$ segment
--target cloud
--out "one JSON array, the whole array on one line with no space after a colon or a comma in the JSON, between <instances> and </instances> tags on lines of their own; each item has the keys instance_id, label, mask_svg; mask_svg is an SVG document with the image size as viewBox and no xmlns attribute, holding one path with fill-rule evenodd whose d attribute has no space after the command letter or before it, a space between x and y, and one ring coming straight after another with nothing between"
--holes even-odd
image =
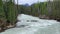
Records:
<instances>
[{"instance_id":1,"label":"cloud","mask_svg":"<svg viewBox=\"0 0 60 34\"><path fill-rule=\"evenodd\" d=\"M30 5L37 2L44 2L48 0L18 0L18 4L26 4L26 3ZM15 0L15 1L17 5L17 0Z\"/></svg>"}]
</instances>

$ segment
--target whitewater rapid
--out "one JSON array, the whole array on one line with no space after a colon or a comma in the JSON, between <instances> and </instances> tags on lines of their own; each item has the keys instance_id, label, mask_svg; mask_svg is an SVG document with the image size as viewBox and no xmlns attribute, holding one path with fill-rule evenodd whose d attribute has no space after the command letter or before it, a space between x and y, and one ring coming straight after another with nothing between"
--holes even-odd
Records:
<instances>
[{"instance_id":1,"label":"whitewater rapid","mask_svg":"<svg viewBox=\"0 0 60 34\"><path fill-rule=\"evenodd\" d=\"M16 27L14 28L9 29L4 32L0 33L1 34L60 34L60 22L55 21L57 20L52 20L40 19L37 17L32 16L24 14L20 14L20 16L19 14L17 18L18 20L17 24L16 22Z\"/></svg>"}]
</instances>

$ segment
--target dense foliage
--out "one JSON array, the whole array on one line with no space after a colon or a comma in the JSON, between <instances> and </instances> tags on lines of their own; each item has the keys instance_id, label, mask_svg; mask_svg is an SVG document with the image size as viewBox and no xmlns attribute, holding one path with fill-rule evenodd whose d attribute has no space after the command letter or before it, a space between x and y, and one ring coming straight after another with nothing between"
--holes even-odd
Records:
<instances>
[{"instance_id":1,"label":"dense foliage","mask_svg":"<svg viewBox=\"0 0 60 34\"><path fill-rule=\"evenodd\" d=\"M4 14L3 4L2 0L0 0L0 18L5 18L5 12Z\"/></svg>"},{"instance_id":2,"label":"dense foliage","mask_svg":"<svg viewBox=\"0 0 60 34\"><path fill-rule=\"evenodd\" d=\"M15 6L15 4L12 2L12 0L10 0L8 2L6 1L4 2L2 0L0 0L0 23L3 23L2 25L5 24L6 25L8 22L9 24L15 24L16 20L17 20L17 14L18 14L18 12ZM3 21L4 20L4 21ZM6 23L6 24L5 24Z\"/></svg>"}]
</instances>

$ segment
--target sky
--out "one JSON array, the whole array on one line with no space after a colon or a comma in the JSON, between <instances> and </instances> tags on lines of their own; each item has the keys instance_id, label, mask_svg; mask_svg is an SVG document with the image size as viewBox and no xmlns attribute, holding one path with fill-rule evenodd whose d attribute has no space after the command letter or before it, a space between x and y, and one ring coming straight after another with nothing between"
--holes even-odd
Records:
<instances>
[{"instance_id":1,"label":"sky","mask_svg":"<svg viewBox=\"0 0 60 34\"><path fill-rule=\"evenodd\" d=\"M48 0L18 0L18 4L23 5L23 4L27 4L31 5L31 4L39 2L44 2ZM17 0L14 1L17 3Z\"/></svg>"}]
</instances>

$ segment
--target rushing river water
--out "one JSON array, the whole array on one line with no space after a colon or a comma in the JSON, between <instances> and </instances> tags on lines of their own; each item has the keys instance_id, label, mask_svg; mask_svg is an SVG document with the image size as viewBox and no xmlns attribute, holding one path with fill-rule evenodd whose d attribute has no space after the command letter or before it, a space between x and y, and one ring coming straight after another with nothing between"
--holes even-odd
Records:
<instances>
[{"instance_id":1,"label":"rushing river water","mask_svg":"<svg viewBox=\"0 0 60 34\"><path fill-rule=\"evenodd\" d=\"M4 32L0 33L1 34L60 34L60 22L55 21L57 20L52 20L40 19L38 17L34 17L29 15L28 15L23 14L19 15L17 19L18 19L18 21L16 25L18 25L14 28L9 29Z\"/></svg>"}]
</instances>

